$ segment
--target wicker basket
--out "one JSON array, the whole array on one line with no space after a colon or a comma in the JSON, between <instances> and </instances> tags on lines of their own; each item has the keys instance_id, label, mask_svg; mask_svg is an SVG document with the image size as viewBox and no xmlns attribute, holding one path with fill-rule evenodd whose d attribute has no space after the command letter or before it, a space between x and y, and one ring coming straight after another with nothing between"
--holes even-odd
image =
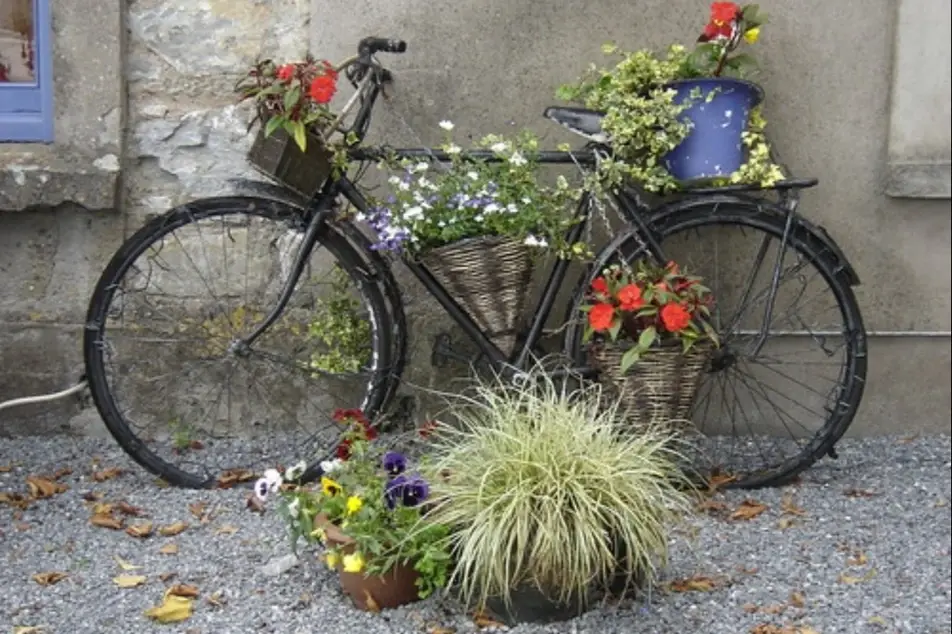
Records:
<instances>
[{"instance_id":1,"label":"wicker basket","mask_svg":"<svg viewBox=\"0 0 952 634\"><path fill-rule=\"evenodd\" d=\"M266 137L264 133L264 127L260 126L253 144L248 154L248 160L255 169L269 178L309 198L315 196L326 181L332 170L332 154L325 146L321 138L311 133L307 136L306 151L302 152L299 146L283 128L279 128Z\"/></svg>"},{"instance_id":2,"label":"wicker basket","mask_svg":"<svg viewBox=\"0 0 952 634\"><path fill-rule=\"evenodd\" d=\"M680 341L675 340L645 354L623 374L621 370L621 359L629 346L607 343L594 345L591 350L593 365L598 369L606 388L618 396L624 418L636 427L658 422L671 425L682 431L693 430L690 419L695 398L702 375L707 369L713 347L709 341L698 342L687 353L683 353Z\"/></svg>"},{"instance_id":3,"label":"wicker basket","mask_svg":"<svg viewBox=\"0 0 952 634\"><path fill-rule=\"evenodd\" d=\"M446 290L474 320L502 352L508 354L512 352L527 298L527 289L531 281L533 264L528 247L511 239L492 237L483 237L462 240L427 252L420 259Z\"/></svg>"}]
</instances>

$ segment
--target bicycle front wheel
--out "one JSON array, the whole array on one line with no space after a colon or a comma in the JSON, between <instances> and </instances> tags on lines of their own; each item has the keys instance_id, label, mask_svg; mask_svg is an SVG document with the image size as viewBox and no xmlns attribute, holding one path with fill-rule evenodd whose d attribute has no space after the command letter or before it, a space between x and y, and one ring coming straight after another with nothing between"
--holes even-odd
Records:
<instances>
[{"instance_id":1,"label":"bicycle front wheel","mask_svg":"<svg viewBox=\"0 0 952 634\"><path fill-rule=\"evenodd\" d=\"M840 260L825 241L801 225L794 225L784 246L785 216L755 205L721 203L680 210L652 222L666 258L674 260L691 274L703 276L715 299L712 321L722 342L701 382L691 418L701 437L696 466L703 474L730 487L749 488L780 485L792 479L829 451L852 422L864 391L867 364L864 326L854 293L844 275ZM587 362L587 352L581 341L581 327L568 331L573 358L582 366ZM630 263L644 256L644 251L633 243L619 248L613 261ZM767 307L774 297L769 317Z\"/></svg>"},{"instance_id":2,"label":"bicycle front wheel","mask_svg":"<svg viewBox=\"0 0 952 634\"><path fill-rule=\"evenodd\" d=\"M111 434L136 462L175 486L200 488L250 479L265 468L305 461L312 467L333 453L343 428L332 417L337 409L360 408L371 420L386 404L392 364L391 326L384 291L359 251L331 222L313 250L288 304L277 320L249 347L240 344L271 312L292 268L307 227L301 209L275 201L241 197L204 199L174 209L146 224L123 244L103 272L89 304L84 344L87 377L95 404Z\"/></svg>"}]
</instances>

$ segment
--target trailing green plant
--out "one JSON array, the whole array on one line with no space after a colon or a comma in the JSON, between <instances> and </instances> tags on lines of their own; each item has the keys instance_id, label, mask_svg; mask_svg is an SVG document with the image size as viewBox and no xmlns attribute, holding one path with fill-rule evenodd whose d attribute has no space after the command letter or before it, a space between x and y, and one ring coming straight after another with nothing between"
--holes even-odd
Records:
<instances>
[{"instance_id":1,"label":"trailing green plant","mask_svg":"<svg viewBox=\"0 0 952 634\"><path fill-rule=\"evenodd\" d=\"M450 583L458 585L465 602L481 606L491 597L510 603L513 590L532 585L553 599L567 603L576 598L584 601L593 584L606 586L624 575L629 583L648 582L667 559L668 529L691 508L692 497L687 477L679 470L675 436L662 426L652 426L630 435L617 416L617 403L604 397L598 384L574 390L559 385L539 367L531 372L528 380L516 387L499 378L479 380L474 397L463 400L452 411L460 426L439 425L432 439L431 518L450 527L456 564Z\"/></svg>"},{"instance_id":2,"label":"trailing green plant","mask_svg":"<svg viewBox=\"0 0 952 634\"><path fill-rule=\"evenodd\" d=\"M604 113L602 128L611 143L612 155L602 162L589 186L616 187L631 178L649 192L668 193L680 190L682 186L666 169L663 158L685 140L692 130L681 114L701 100L712 100L718 92L713 91L703 94L698 88L679 103L671 83L681 79L728 76L745 77L759 70L755 60L749 53L734 53L742 42L752 44L757 41L766 18L757 5L748 5L742 9L734 3L714 2L711 7L711 18L693 51L680 44L670 45L662 55L647 49L630 52L622 51L613 42L603 45L603 53L616 59L614 65L601 68L593 63L577 82L560 86L556 93L556 97ZM782 170L773 162L763 129L766 124L759 106L751 114L744 140L748 150L747 162L729 177L715 180L714 184L741 183L768 187L784 178Z\"/></svg>"},{"instance_id":3,"label":"trailing green plant","mask_svg":"<svg viewBox=\"0 0 952 634\"><path fill-rule=\"evenodd\" d=\"M320 345L320 350L311 354L310 367L320 372L338 374L358 372L368 364L372 347L372 330L370 321L362 313L362 303L351 293L350 278L339 265L335 265L327 293L323 294L316 300L312 318L308 325L308 336Z\"/></svg>"},{"instance_id":4,"label":"trailing green plant","mask_svg":"<svg viewBox=\"0 0 952 634\"><path fill-rule=\"evenodd\" d=\"M493 160L475 158L454 142L451 132L454 126L447 120L440 123L446 135L441 148L451 160L439 166L424 160L387 162L384 167L401 172L388 179L394 193L388 200L377 204L366 219L377 234L374 249L417 254L465 239L485 236L510 238L540 249L550 249L565 257L584 255L590 250L583 244L563 244L563 233L574 221L566 207L577 200L578 192L560 175L552 188L539 181L538 140L530 131L524 131L511 138L491 134L478 141L473 149L492 152Z\"/></svg>"}]
</instances>

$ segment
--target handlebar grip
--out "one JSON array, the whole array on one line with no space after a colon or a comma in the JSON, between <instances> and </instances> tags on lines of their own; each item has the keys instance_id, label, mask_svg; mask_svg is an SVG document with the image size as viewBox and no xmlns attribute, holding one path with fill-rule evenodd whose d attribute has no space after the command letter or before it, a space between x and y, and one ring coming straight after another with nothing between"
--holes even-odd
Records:
<instances>
[{"instance_id":1,"label":"handlebar grip","mask_svg":"<svg viewBox=\"0 0 952 634\"><path fill-rule=\"evenodd\" d=\"M360 56L370 56L377 52L398 53L404 53L407 48L407 43L403 40L392 38L368 37L361 40L358 49Z\"/></svg>"}]
</instances>

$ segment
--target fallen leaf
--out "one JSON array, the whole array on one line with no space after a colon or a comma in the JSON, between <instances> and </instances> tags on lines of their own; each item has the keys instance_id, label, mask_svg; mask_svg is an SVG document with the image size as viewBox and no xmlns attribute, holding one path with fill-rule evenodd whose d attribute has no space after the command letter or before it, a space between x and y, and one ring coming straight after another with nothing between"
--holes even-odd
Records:
<instances>
[{"instance_id":1,"label":"fallen leaf","mask_svg":"<svg viewBox=\"0 0 952 634\"><path fill-rule=\"evenodd\" d=\"M215 607L221 607L225 605L226 601L224 596L223 591L219 590L206 597L206 602Z\"/></svg>"},{"instance_id":2,"label":"fallen leaf","mask_svg":"<svg viewBox=\"0 0 952 634\"><path fill-rule=\"evenodd\" d=\"M228 470L221 473L216 481L219 488L230 488L239 483L251 481L255 479L255 475L251 470L237 468Z\"/></svg>"},{"instance_id":3,"label":"fallen leaf","mask_svg":"<svg viewBox=\"0 0 952 634\"><path fill-rule=\"evenodd\" d=\"M73 473L72 468L65 467L56 471L52 476L54 480L58 480L68 476Z\"/></svg>"},{"instance_id":4,"label":"fallen leaf","mask_svg":"<svg viewBox=\"0 0 952 634\"><path fill-rule=\"evenodd\" d=\"M483 612L477 612L472 616L473 623L479 628L501 628L505 627L505 624L498 621Z\"/></svg>"},{"instance_id":5,"label":"fallen leaf","mask_svg":"<svg viewBox=\"0 0 952 634\"><path fill-rule=\"evenodd\" d=\"M110 503L102 502L98 502L93 505L92 510L92 514L97 515L111 515L114 509L114 505Z\"/></svg>"},{"instance_id":6,"label":"fallen leaf","mask_svg":"<svg viewBox=\"0 0 952 634\"><path fill-rule=\"evenodd\" d=\"M807 626L801 626L796 629L796 634L820 634L819 632L811 627Z\"/></svg>"},{"instance_id":7,"label":"fallen leaf","mask_svg":"<svg viewBox=\"0 0 952 634\"><path fill-rule=\"evenodd\" d=\"M875 491L867 489L849 488L844 491L844 495L848 497L859 498L869 498L877 496L879 493Z\"/></svg>"},{"instance_id":8,"label":"fallen leaf","mask_svg":"<svg viewBox=\"0 0 952 634\"><path fill-rule=\"evenodd\" d=\"M215 534L228 534L228 535L236 533L239 529L238 527L231 525L222 525L215 530Z\"/></svg>"},{"instance_id":9,"label":"fallen leaf","mask_svg":"<svg viewBox=\"0 0 952 634\"><path fill-rule=\"evenodd\" d=\"M163 573L159 575L159 578L163 583L168 581L177 576L177 573L173 572L166 572L168 573Z\"/></svg>"},{"instance_id":10,"label":"fallen leaf","mask_svg":"<svg viewBox=\"0 0 952 634\"><path fill-rule=\"evenodd\" d=\"M89 491L82 495L83 500L90 502L94 502L98 501L103 498L103 493L96 491Z\"/></svg>"},{"instance_id":11,"label":"fallen leaf","mask_svg":"<svg viewBox=\"0 0 952 634\"><path fill-rule=\"evenodd\" d=\"M742 574L751 575L757 574L760 568L756 567L748 567L743 565L739 565L735 567L737 571Z\"/></svg>"},{"instance_id":12,"label":"fallen leaf","mask_svg":"<svg viewBox=\"0 0 952 634\"><path fill-rule=\"evenodd\" d=\"M797 591L793 591L790 595L789 600L790 605L796 608L805 608L805 598L802 592Z\"/></svg>"},{"instance_id":13,"label":"fallen leaf","mask_svg":"<svg viewBox=\"0 0 952 634\"><path fill-rule=\"evenodd\" d=\"M44 626L15 626L13 630L13 634L42 634L46 631Z\"/></svg>"},{"instance_id":14,"label":"fallen leaf","mask_svg":"<svg viewBox=\"0 0 952 634\"><path fill-rule=\"evenodd\" d=\"M191 514L197 519L201 519L205 513L206 507L207 506L205 502L197 502L188 505L188 508Z\"/></svg>"},{"instance_id":15,"label":"fallen leaf","mask_svg":"<svg viewBox=\"0 0 952 634\"><path fill-rule=\"evenodd\" d=\"M752 603L747 603L742 606L742 610L749 614L755 613L759 611L759 607Z\"/></svg>"},{"instance_id":16,"label":"fallen leaf","mask_svg":"<svg viewBox=\"0 0 952 634\"><path fill-rule=\"evenodd\" d=\"M369 590L365 589L363 590L365 601L367 611L374 613L380 612L380 607Z\"/></svg>"},{"instance_id":17,"label":"fallen leaf","mask_svg":"<svg viewBox=\"0 0 952 634\"><path fill-rule=\"evenodd\" d=\"M882 627L888 627L888 624L884 618L880 616L872 616L867 619L867 623L878 625Z\"/></svg>"},{"instance_id":18,"label":"fallen leaf","mask_svg":"<svg viewBox=\"0 0 952 634\"><path fill-rule=\"evenodd\" d=\"M36 476L30 476L25 480L30 492L30 496L35 499L42 499L51 497L68 489L66 485L44 478Z\"/></svg>"},{"instance_id":19,"label":"fallen leaf","mask_svg":"<svg viewBox=\"0 0 952 634\"><path fill-rule=\"evenodd\" d=\"M755 500L747 499L742 502L735 511L731 514L730 518L733 520L750 520L757 517L762 513L767 510L767 506Z\"/></svg>"},{"instance_id":20,"label":"fallen leaf","mask_svg":"<svg viewBox=\"0 0 952 634\"><path fill-rule=\"evenodd\" d=\"M0 495L0 503L4 503L19 509L27 509L30 505L31 499L21 493L11 492L2 492Z\"/></svg>"},{"instance_id":21,"label":"fallen leaf","mask_svg":"<svg viewBox=\"0 0 952 634\"><path fill-rule=\"evenodd\" d=\"M847 558L847 565L854 566L862 566L868 563L868 559L865 553L861 551L856 551Z\"/></svg>"},{"instance_id":22,"label":"fallen leaf","mask_svg":"<svg viewBox=\"0 0 952 634\"><path fill-rule=\"evenodd\" d=\"M196 586L188 584L178 584L168 589L167 594L169 594L185 598L195 598L199 596L200 591Z\"/></svg>"},{"instance_id":23,"label":"fallen leaf","mask_svg":"<svg viewBox=\"0 0 952 634\"><path fill-rule=\"evenodd\" d=\"M142 516L146 513L140 508L134 506L124 501L120 501L116 506L116 510L125 515L132 516Z\"/></svg>"},{"instance_id":24,"label":"fallen leaf","mask_svg":"<svg viewBox=\"0 0 952 634\"><path fill-rule=\"evenodd\" d=\"M762 612L766 614L777 615L782 613L786 610L787 606L783 604L772 604L761 609Z\"/></svg>"},{"instance_id":25,"label":"fallen leaf","mask_svg":"<svg viewBox=\"0 0 952 634\"><path fill-rule=\"evenodd\" d=\"M175 536L183 532L188 528L188 524L182 521L178 521L170 525L161 527L158 530L159 534L166 537Z\"/></svg>"},{"instance_id":26,"label":"fallen leaf","mask_svg":"<svg viewBox=\"0 0 952 634\"><path fill-rule=\"evenodd\" d=\"M133 537L142 539L150 537L153 532L153 522L145 522L131 525L126 528L126 533Z\"/></svg>"},{"instance_id":27,"label":"fallen leaf","mask_svg":"<svg viewBox=\"0 0 952 634\"><path fill-rule=\"evenodd\" d=\"M94 514L90 519L90 523L96 526L116 530L121 530L123 527L123 520L107 514Z\"/></svg>"},{"instance_id":28,"label":"fallen leaf","mask_svg":"<svg viewBox=\"0 0 952 634\"><path fill-rule=\"evenodd\" d=\"M121 588L132 588L143 584L147 581L147 577L142 575L120 575L113 578L114 584Z\"/></svg>"},{"instance_id":29,"label":"fallen leaf","mask_svg":"<svg viewBox=\"0 0 952 634\"><path fill-rule=\"evenodd\" d=\"M161 547L158 552L161 554L170 555L176 554L180 551L177 545L173 543L169 543Z\"/></svg>"},{"instance_id":30,"label":"fallen leaf","mask_svg":"<svg viewBox=\"0 0 952 634\"><path fill-rule=\"evenodd\" d=\"M716 473L711 476L708 481L709 488L713 490L721 487L737 480L737 476L723 473Z\"/></svg>"},{"instance_id":31,"label":"fallen leaf","mask_svg":"<svg viewBox=\"0 0 952 634\"><path fill-rule=\"evenodd\" d=\"M130 571L140 569L143 567L129 562L115 555L115 560L121 569L125 571Z\"/></svg>"},{"instance_id":32,"label":"fallen leaf","mask_svg":"<svg viewBox=\"0 0 952 634\"><path fill-rule=\"evenodd\" d=\"M30 529L31 525L27 523L23 522L17 522L13 525L18 531L23 532Z\"/></svg>"},{"instance_id":33,"label":"fallen leaf","mask_svg":"<svg viewBox=\"0 0 952 634\"><path fill-rule=\"evenodd\" d=\"M12 471L14 466L10 465L2 465L4 466L0 466L0 473L7 473Z\"/></svg>"},{"instance_id":34,"label":"fallen leaf","mask_svg":"<svg viewBox=\"0 0 952 634\"><path fill-rule=\"evenodd\" d=\"M46 572L34 574L32 578L36 583L42 586L49 586L55 584L68 577L67 573L54 571Z\"/></svg>"},{"instance_id":35,"label":"fallen leaf","mask_svg":"<svg viewBox=\"0 0 952 634\"><path fill-rule=\"evenodd\" d=\"M876 576L876 570L870 570L861 577L851 576L853 575L842 574L838 577L838 581L841 583L852 585L868 581Z\"/></svg>"},{"instance_id":36,"label":"fallen leaf","mask_svg":"<svg viewBox=\"0 0 952 634\"><path fill-rule=\"evenodd\" d=\"M697 575L689 578L672 581L669 585L669 589L675 592L707 592L725 584L726 579L716 579L709 576L701 575Z\"/></svg>"},{"instance_id":37,"label":"fallen leaf","mask_svg":"<svg viewBox=\"0 0 952 634\"><path fill-rule=\"evenodd\" d=\"M164 597L162 604L148 609L144 613L144 615L161 623L168 623L184 621L191 616L193 603L192 599L171 594L167 592Z\"/></svg>"},{"instance_id":38,"label":"fallen leaf","mask_svg":"<svg viewBox=\"0 0 952 634\"><path fill-rule=\"evenodd\" d=\"M117 467L112 467L92 472L92 479L97 482L103 482L114 478L124 473L124 469Z\"/></svg>"},{"instance_id":39,"label":"fallen leaf","mask_svg":"<svg viewBox=\"0 0 952 634\"><path fill-rule=\"evenodd\" d=\"M797 523L796 520L790 517L784 517L778 520L777 527L781 530L786 530L793 526Z\"/></svg>"},{"instance_id":40,"label":"fallen leaf","mask_svg":"<svg viewBox=\"0 0 952 634\"><path fill-rule=\"evenodd\" d=\"M725 502L708 498L703 500L697 504L696 509L698 512L707 513L713 515L717 515L726 512L727 506Z\"/></svg>"},{"instance_id":41,"label":"fallen leaf","mask_svg":"<svg viewBox=\"0 0 952 634\"><path fill-rule=\"evenodd\" d=\"M452 628L441 626L433 626L429 629L428 634L456 634L456 630Z\"/></svg>"},{"instance_id":42,"label":"fallen leaf","mask_svg":"<svg viewBox=\"0 0 952 634\"><path fill-rule=\"evenodd\" d=\"M949 501L943 498L939 498L941 499L936 500L933 505L936 508L943 508L947 506Z\"/></svg>"},{"instance_id":43,"label":"fallen leaf","mask_svg":"<svg viewBox=\"0 0 952 634\"><path fill-rule=\"evenodd\" d=\"M806 511L802 508L795 504L792 493L787 492L782 496L781 503L781 512L788 515L799 516L806 515Z\"/></svg>"},{"instance_id":44,"label":"fallen leaf","mask_svg":"<svg viewBox=\"0 0 952 634\"><path fill-rule=\"evenodd\" d=\"M161 489L169 488L170 484L165 480L161 478L156 478L154 481L155 486Z\"/></svg>"}]
</instances>

